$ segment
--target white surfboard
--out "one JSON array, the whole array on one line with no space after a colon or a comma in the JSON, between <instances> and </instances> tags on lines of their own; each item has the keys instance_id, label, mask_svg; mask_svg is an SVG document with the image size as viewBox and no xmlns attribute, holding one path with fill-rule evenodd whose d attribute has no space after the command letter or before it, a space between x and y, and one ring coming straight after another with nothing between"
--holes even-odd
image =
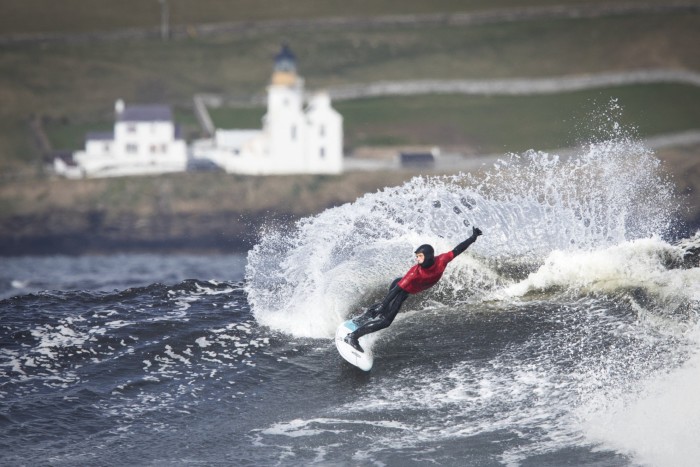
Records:
<instances>
[{"instance_id":1,"label":"white surfboard","mask_svg":"<svg viewBox=\"0 0 700 467\"><path fill-rule=\"evenodd\" d=\"M360 338L360 344L365 352L360 352L344 341L345 336L349 333L357 329L357 324L351 320L349 320L342 323L337 329L335 339L335 343L339 353L344 359L353 365L365 371L369 371L373 365L373 355L368 343L363 341L364 336Z\"/></svg>"}]
</instances>

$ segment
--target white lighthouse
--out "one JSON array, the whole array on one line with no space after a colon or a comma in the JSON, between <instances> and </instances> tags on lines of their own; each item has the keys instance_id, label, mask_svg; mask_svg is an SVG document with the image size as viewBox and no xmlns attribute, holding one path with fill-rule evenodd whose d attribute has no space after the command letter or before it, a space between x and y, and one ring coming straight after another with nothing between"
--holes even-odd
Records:
<instances>
[{"instance_id":1,"label":"white lighthouse","mask_svg":"<svg viewBox=\"0 0 700 467\"><path fill-rule=\"evenodd\" d=\"M194 157L209 159L228 172L255 175L288 174L336 174L342 172L343 120L339 113L332 108L329 95L325 92L318 92L307 98L304 89L304 80L298 75L296 60L289 47L284 46L275 58L272 76L267 91L267 111L263 119L261 130L217 129L213 139L196 141L193 146Z\"/></svg>"}]
</instances>

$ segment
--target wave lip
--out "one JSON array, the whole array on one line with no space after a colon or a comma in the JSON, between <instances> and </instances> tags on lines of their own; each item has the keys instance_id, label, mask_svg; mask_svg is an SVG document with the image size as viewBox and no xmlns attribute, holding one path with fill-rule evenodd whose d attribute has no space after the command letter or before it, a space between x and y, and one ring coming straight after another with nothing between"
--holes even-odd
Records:
<instances>
[{"instance_id":1,"label":"wave lip","mask_svg":"<svg viewBox=\"0 0 700 467\"><path fill-rule=\"evenodd\" d=\"M564 291L577 294L594 293L612 294L641 288L647 293L657 296L659 300L667 302L674 299L697 300L695 287L700 281L700 269L686 269L673 267L683 263L685 254L683 248L666 243L658 237L640 239L593 251L567 251L555 250L546 259L541 267L525 279L502 290L503 297L522 297L529 294L546 293L550 291Z\"/></svg>"}]
</instances>

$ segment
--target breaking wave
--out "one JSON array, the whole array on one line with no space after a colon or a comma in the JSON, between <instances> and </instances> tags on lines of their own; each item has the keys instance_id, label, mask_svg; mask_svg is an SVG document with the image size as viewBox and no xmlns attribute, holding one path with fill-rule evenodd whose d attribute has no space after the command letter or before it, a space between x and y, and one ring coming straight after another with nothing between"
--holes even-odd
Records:
<instances>
[{"instance_id":1,"label":"breaking wave","mask_svg":"<svg viewBox=\"0 0 700 467\"><path fill-rule=\"evenodd\" d=\"M660 239L673 236L678 208L672 183L653 154L630 137L620 137L591 144L576 155L565 157L533 151L504 158L483 174L415 178L401 186L389 188L299 221L293 229L264 231L260 242L249 252L246 270L246 292L258 323L302 337L329 337L339 322L373 299L377 299L393 278L403 274L411 266L413 249L421 243L432 243L439 253L450 249L470 235L472 226L478 226L485 232L466 254L456 258L431 296L450 300L478 300L520 295L535 287L577 287L589 279L573 277L577 271L561 269L577 264L584 276L598 273L589 267L612 252L635 257L636 249L647 250L646 257L676 255L672 247ZM608 271L624 282L625 271ZM547 278L546 268L554 268L562 265ZM619 264L629 272L634 264ZM528 274L544 268L523 283ZM646 243L628 244L646 238ZM538 279L552 284L537 284Z\"/></svg>"}]
</instances>

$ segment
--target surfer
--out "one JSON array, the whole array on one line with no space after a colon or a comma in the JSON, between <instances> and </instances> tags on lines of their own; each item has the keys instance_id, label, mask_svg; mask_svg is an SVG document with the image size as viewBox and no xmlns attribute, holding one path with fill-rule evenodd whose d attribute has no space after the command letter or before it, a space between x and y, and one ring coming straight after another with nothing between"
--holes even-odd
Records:
<instances>
[{"instance_id":1,"label":"surfer","mask_svg":"<svg viewBox=\"0 0 700 467\"><path fill-rule=\"evenodd\" d=\"M391 284L390 289L383 301L370 307L367 312L355 320L361 325L354 331L347 334L344 341L360 352L364 352L358 340L361 336L384 329L390 325L398 313L403 303L409 294L416 294L430 288L440 280L447 265L451 261L457 256L465 251L483 233L475 226L470 237L458 245L451 251L435 256L433 247L428 244L421 245L415 251L417 264L412 267L402 278L398 278Z\"/></svg>"}]
</instances>

